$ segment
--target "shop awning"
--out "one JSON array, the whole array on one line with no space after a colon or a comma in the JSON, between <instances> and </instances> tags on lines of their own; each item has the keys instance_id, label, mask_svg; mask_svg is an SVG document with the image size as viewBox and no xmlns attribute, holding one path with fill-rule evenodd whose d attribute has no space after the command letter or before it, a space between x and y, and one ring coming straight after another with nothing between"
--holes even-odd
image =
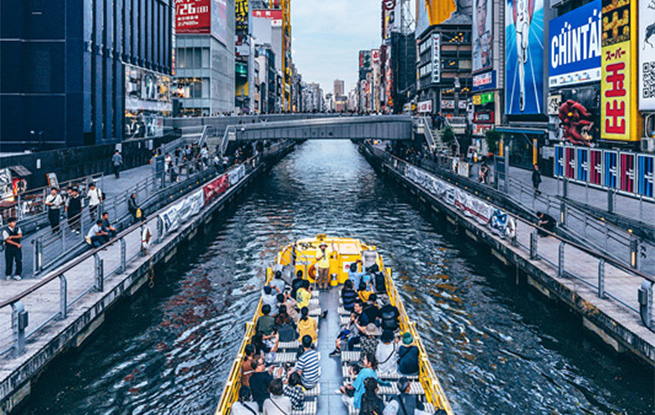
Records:
<instances>
[{"instance_id":1,"label":"shop awning","mask_svg":"<svg viewBox=\"0 0 655 415\"><path fill-rule=\"evenodd\" d=\"M13 166L10 166L10 170L11 170L16 174L21 177L26 177L32 175L31 171L21 165L17 165Z\"/></svg>"},{"instance_id":2,"label":"shop awning","mask_svg":"<svg viewBox=\"0 0 655 415\"><path fill-rule=\"evenodd\" d=\"M547 131L546 129L535 128L521 127L500 126L495 128L499 132L509 133L536 134L545 135Z\"/></svg>"}]
</instances>

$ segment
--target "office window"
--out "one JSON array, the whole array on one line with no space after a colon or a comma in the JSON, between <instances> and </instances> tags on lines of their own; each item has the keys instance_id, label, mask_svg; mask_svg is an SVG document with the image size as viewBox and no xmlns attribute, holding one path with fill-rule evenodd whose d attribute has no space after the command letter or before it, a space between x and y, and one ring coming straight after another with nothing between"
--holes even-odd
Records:
<instances>
[{"instance_id":1,"label":"office window","mask_svg":"<svg viewBox=\"0 0 655 415\"><path fill-rule=\"evenodd\" d=\"M203 48L201 49L202 57L202 68L209 68L209 48Z\"/></svg>"},{"instance_id":2,"label":"office window","mask_svg":"<svg viewBox=\"0 0 655 415\"><path fill-rule=\"evenodd\" d=\"M176 63L177 67L181 69L187 68L187 62L186 58L187 54L185 48L178 48L177 50Z\"/></svg>"}]
</instances>

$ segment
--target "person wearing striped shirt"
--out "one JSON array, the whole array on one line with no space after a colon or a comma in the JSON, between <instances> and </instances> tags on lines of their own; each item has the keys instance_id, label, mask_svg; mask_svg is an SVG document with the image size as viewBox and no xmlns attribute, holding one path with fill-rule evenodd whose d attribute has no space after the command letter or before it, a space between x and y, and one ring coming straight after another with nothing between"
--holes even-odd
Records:
<instances>
[{"instance_id":1,"label":"person wearing striped shirt","mask_svg":"<svg viewBox=\"0 0 655 415\"><path fill-rule=\"evenodd\" d=\"M304 335L302 338L302 345L304 349L303 354L299 357L294 370L301 375L301 379L303 386L307 389L312 389L318 382L320 374L318 353L312 349L312 344L313 342L312 337L308 335Z\"/></svg>"}]
</instances>

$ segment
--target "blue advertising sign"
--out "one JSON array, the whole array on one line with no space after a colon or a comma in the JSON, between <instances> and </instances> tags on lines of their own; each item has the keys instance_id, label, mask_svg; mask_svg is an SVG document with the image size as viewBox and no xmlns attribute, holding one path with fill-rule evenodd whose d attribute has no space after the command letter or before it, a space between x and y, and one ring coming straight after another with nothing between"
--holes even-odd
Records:
<instances>
[{"instance_id":1,"label":"blue advertising sign","mask_svg":"<svg viewBox=\"0 0 655 415\"><path fill-rule=\"evenodd\" d=\"M544 83L544 17L543 0L506 0L505 28L506 32L506 46L505 51L506 65L505 100L506 114L513 115L541 114L545 112L543 87Z\"/></svg>"},{"instance_id":2,"label":"blue advertising sign","mask_svg":"<svg viewBox=\"0 0 655 415\"><path fill-rule=\"evenodd\" d=\"M612 188L618 188L618 153L614 151L605 151L604 175L604 186Z\"/></svg>"},{"instance_id":3,"label":"blue advertising sign","mask_svg":"<svg viewBox=\"0 0 655 415\"><path fill-rule=\"evenodd\" d=\"M601 0L594 1L550 21L549 26L550 41L549 64L549 84L551 88L601 80Z\"/></svg>"},{"instance_id":4,"label":"blue advertising sign","mask_svg":"<svg viewBox=\"0 0 655 415\"><path fill-rule=\"evenodd\" d=\"M496 88L496 72L495 70L487 72L480 74L473 75L472 80L473 86L472 91L476 92L485 90L494 89Z\"/></svg>"},{"instance_id":5,"label":"blue advertising sign","mask_svg":"<svg viewBox=\"0 0 655 415\"><path fill-rule=\"evenodd\" d=\"M638 193L645 196L652 197L654 196L655 172L655 156L649 155L644 155L640 154L638 157Z\"/></svg>"}]
</instances>

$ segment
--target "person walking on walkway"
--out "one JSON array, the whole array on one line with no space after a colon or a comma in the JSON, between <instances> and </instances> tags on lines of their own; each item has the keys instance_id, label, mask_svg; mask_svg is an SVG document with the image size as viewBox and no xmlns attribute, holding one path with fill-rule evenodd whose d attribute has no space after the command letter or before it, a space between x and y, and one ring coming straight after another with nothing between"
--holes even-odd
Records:
<instances>
[{"instance_id":1,"label":"person walking on walkway","mask_svg":"<svg viewBox=\"0 0 655 415\"><path fill-rule=\"evenodd\" d=\"M21 281L22 267L22 256L21 245L22 231L17 225L17 219L13 217L8 220L8 227L3 231L2 236L5 246L5 266L6 264L5 275L7 280L13 279L17 281ZM15 262L15 273L12 278L13 265Z\"/></svg>"},{"instance_id":2,"label":"person walking on walkway","mask_svg":"<svg viewBox=\"0 0 655 415\"><path fill-rule=\"evenodd\" d=\"M138 205L136 199L136 193L132 193L129 199L128 200L128 210L135 220L135 221L142 220L143 216L141 210Z\"/></svg>"},{"instance_id":3,"label":"person walking on walkway","mask_svg":"<svg viewBox=\"0 0 655 415\"><path fill-rule=\"evenodd\" d=\"M92 220L95 220L99 205L103 202L102 191L96 186L94 182L92 182L89 187L87 195L89 202L89 212Z\"/></svg>"},{"instance_id":4,"label":"person walking on walkway","mask_svg":"<svg viewBox=\"0 0 655 415\"><path fill-rule=\"evenodd\" d=\"M537 164L534 164L532 174L532 181L534 189L536 194L540 196L541 192L539 189L539 186L542 181L540 171L539 173L539 168Z\"/></svg>"},{"instance_id":5,"label":"person walking on walkway","mask_svg":"<svg viewBox=\"0 0 655 415\"><path fill-rule=\"evenodd\" d=\"M123 163L123 160L119 150L116 150L114 155L113 155L111 160L113 167L114 173L117 180L120 176L120 169Z\"/></svg>"},{"instance_id":6,"label":"person walking on walkway","mask_svg":"<svg viewBox=\"0 0 655 415\"><path fill-rule=\"evenodd\" d=\"M80 197L78 188L72 188L72 193L67 202L66 209L68 220L69 227L77 234L80 234L80 225L82 210L82 198Z\"/></svg>"},{"instance_id":7,"label":"person walking on walkway","mask_svg":"<svg viewBox=\"0 0 655 415\"><path fill-rule=\"evenodd\" d=\"M56 188L51 188L50 193L46 198L45 203L48 209L48 217L51 228L53 233L59 232L60 228L59 224L60 222L60 213L61 207L63 203L63 199Z\"/></svg>"}]
</instances>

